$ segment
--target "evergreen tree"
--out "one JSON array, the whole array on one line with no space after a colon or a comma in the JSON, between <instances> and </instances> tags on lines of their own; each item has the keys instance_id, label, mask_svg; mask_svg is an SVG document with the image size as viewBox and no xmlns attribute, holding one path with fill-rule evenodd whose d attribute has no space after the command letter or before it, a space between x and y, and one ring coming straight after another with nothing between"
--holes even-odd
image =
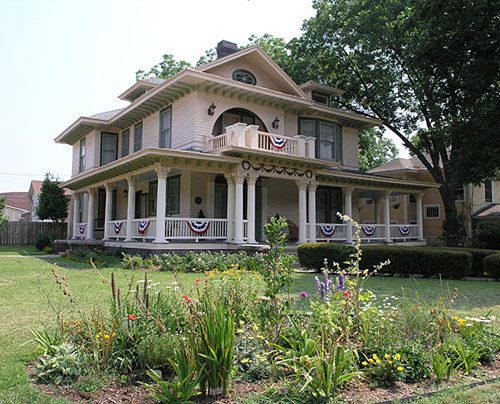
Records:
<instances>
[{"instance_id":1,"label":"evergreen tree","mask_svg":"<svg viewBox=\"0 0 500 404\"><path fill-rule=\"evenodd\" d=\"M3 217L3 215L6 203L5 201L5 197L0 197L0 230L1 230L3 225L7 220L7 218Z\"/></svg>"},{"instance_id":2,"label":"evergreen tree","mask_svg":"<svg viewBox=\"0 0 500 404\"><path fill-rule=\"evenodd\" d=\"M67 218L68 210L69 197L64 194L64 189L60 187L60 181L49 173L47 173L41 187L41 192L38 201L38 205L36 209L36 213L39 219L42 220L50 219L54 221L62 221Z\"/></svg>"}]
</instances>

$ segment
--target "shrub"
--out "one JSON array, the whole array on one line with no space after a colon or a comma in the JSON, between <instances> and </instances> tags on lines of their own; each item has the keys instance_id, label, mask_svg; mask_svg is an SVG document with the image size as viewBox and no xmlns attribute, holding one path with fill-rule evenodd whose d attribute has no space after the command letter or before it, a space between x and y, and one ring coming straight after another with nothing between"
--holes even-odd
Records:
<instances>
[{"instance_id":1,"label":"shrub","mask_svg":"<svg viewBox=\"0 0 500 404\"><path fill-rule=\"evenodd\" d=\"M390 264L384 266L379 272L391 274L399 274L403 275L420 274L428 277L441 275L446 278L459 278L469 275L471 270L472 255L465 251L459 251L452 249L425 248L415 247L389 246L384 245L368 246L364 245L361 264L361 269L371 269L383 261L389 260ZM320 270L326 257L330 263L338 262L343 270L346 266L345 262L349 259L350 254L354 253L355 249L350 246L331 243L306 243L299 246L298 251L299 261L303 267Z\"/></svg>"},{"instance_id":2,"label":"shrub","mask_svg":"<svg viewBox=\"0 0 500 404\"><path fill-rule=\"evenodd\" d=\"M101 250L95 250L85 247L78 247L71 250L70 253L65 256L65 258L78 262L85 262L90 263L91 260L96 266L112 266L116 264L116 257L105 252Z\"/></svg>"},{"instance_id":3,"label":"shrub","mask_svg":"<svg viewBox=\"0 0 500 404\"><path fill-rule=\"evenodd\" d=\"M491 254L484 258L483 263L483 268L486 273L491 277L496 279L500 279L500 253L498 254Z\"/></svg>"},{"instance_id":4,"label":"shrub","mask_svg":"<svg viewBox=\"0 0 500 404\"><path fill-rule=\"evenodd\" d=\"M66 344L61 344L60 346L54 347L53 355L47 355L44 357L40 358L36 365L37 372L36 379L46 383L63 384L70 383L76 381L80 375L80 367L83 365L79 354L74 346Z\"/></svg>"},{"instance_id":5,"label":"shrub","mask_svg":"<svg viewBox=\"0 0 500 404\"><path fill-rule=\"evenodd\" d=\"M483 262L484 258L492 254L499 253L499 250L494 250L475 248L468 248L454 247L450 248L444 247L439 248L445 250L450 250L466 252L470 253L472 256L472 263L470 275L472 276L479 277L484 276L485 270L483 266Z\"/></svg>"},{"instance_id":6,"label":"shrub","mask_svg":"<svg viewBox=\"0 0 500 404\"><path fill-rule=\"evenodd\" d=\"M44 250L47 247L51 248L53 252L55 247L54 242L55 235L51 233L40 233L36 235L34 246L40 251Z\"/></svg>"},{"instance_id":7,"label":"shrub","mask_svg":"<svg viewBox=\"0 0 500 404\"><path fill-rule=\"evenodd\" d=\"M493 249L500 249L500 224L492 223L487 223L479 226L476 230L474 237L474 241L477 246L482 248Z\"/></svg>"},{"instance_id":8,"label":"shrub","mask_svg":"<svg viewBox=\"0 0 500 404\"><path fill-rule=\"evenodd\" d=\"M166 334L164 335L150 335L145 338L138 344L137 351L139 365L144 369L150 369L161 370L163 374L170 374L174 371L170 360L175 359L175 347L181 343L180 338L177 336Z\"/></svg>"}]
</instances>

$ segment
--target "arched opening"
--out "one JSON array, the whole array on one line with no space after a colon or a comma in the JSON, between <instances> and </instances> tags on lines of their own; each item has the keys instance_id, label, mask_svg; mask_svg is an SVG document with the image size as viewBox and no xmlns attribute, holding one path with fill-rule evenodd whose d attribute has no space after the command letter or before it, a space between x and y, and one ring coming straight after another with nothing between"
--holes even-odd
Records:
<instances>
[{"instance_id":1,"label":"arched opening","mask_svg":"<svg viewBox=\"0 0 500 404\"><path fill-rule=\"evenodd\" d=\"M213 128L212 136L216 136L224 133L224 128L230 125L240 122L244 123L248 125L258 125L260 131L267 132L267 129L263 122L257 115L250 111L245 109L239 108L234 108L226 111L219 116Z\"/></svg>"}]
</instances>

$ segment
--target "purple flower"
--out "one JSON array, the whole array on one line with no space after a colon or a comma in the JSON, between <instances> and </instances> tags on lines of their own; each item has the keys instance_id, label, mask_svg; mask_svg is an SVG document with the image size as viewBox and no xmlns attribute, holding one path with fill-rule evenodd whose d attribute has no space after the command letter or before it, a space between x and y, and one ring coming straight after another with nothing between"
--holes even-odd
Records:
<instances>
[{"instance_id":1,"label":"purple flower","mask_svg":"<svg viewBox=\"0 0 500 404\"><path fill-rule=\"evenodd\" d=\"M345 281L344 276L342 273L340 273L338 279L339 280L338 287L339 291L343 292L345 284L344 286Z\"/></svg>"},{"instance_id":2,"label":"purple flower","mask_svg":"<svg viewBox=\"0 0 500 404\"><path fill-rule=\"evenodd\" d=\"M316 293L318 294L320 293L321 283L319 280L319 279L316 275L315 279L316 289Z\"/></svg>"},{"instance_id":3,"label":"purple flower","mask_svg":"<svg viewBox=\"0 0 500 404\"><path fill-rule=\"evenodd\" d=\"M307 298L307 292L303 291L300 293L300 297L303 299Z\"/></svg>"}]
</instances>

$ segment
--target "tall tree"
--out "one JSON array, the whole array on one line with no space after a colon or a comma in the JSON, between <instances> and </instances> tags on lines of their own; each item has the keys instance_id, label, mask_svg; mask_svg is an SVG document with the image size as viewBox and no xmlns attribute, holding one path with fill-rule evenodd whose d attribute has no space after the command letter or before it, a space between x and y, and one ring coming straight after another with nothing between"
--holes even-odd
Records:
<instances>
[{"instance_id":1,"label":"tall tree","mask_svg":"<svg viewBox=\"0 0 500 404\"><path fill-rule=\"evenodd\" d=\"M172 76L178 73L184 69L192 65L188 62L183 60L179 61L175 60L173 55L169 54L165 54L160 62L152 67L147 73L141 69L136 72L136 81L157 78L167 79Z\"/></svg>"},{"instance_id":2,"label":"tall tree","mask_svg":"<svg viewBox=\"0 0 500 404\"><path fill-rule=\"evenodd\" d=\"M367 171L388 162L397 157L398 153L397 147L392 140L384 137L380 130L373 128L371 129L363 130L359 132L358 144L359 154L359 165L361 171Z\"/></svg>"},{"instance_id":3,"label":"tall tree","mask_svg":"<svg viewBox=\"0 0 500 404\"><path fill-rule=\"evenodd\" d=\"M47 173L41 187L41 192L38 201L38 205L36 209L36 214L40 220L44 220L48 219L56 221L61 221L67 218L68 214L68 209L69 197L65 195L64 190L60 185L59 179Z\"/></svg>"},{"instance_id":4,"label":"tall tree","mask_svg":"<svg viewBox=\"0 0 500 404\"><path fill-rule=\"evenodd\" d=\"M313 0L316 16L305 22L303 36L293 44L292 57L309 63L302 74L344 89L347 93L338 101L341 106L359 113L377 117L402 140L405 146L421 160L439 186L446 218L443 230L445 235L459 234L461 221L455 207L454 189L457 184L479 181L494 174L500 168L500 142L499 127L492 119L499 106L498 86L500 79L498 0ZM411 142L411 136L417 132L419 141L415 144Z\"/></svg>"},{"instance_id":5,"label":"tall tree","mask_svg":"<svg viewBox=\"0 0 500 404\"><path fill-rule=\"evenodd\" d=\"M5 197L0 197L0 230L1 230L3 225L7 220L7 218L3 216L5 207L6 205Z\"/></svg>"}]
</instances>

